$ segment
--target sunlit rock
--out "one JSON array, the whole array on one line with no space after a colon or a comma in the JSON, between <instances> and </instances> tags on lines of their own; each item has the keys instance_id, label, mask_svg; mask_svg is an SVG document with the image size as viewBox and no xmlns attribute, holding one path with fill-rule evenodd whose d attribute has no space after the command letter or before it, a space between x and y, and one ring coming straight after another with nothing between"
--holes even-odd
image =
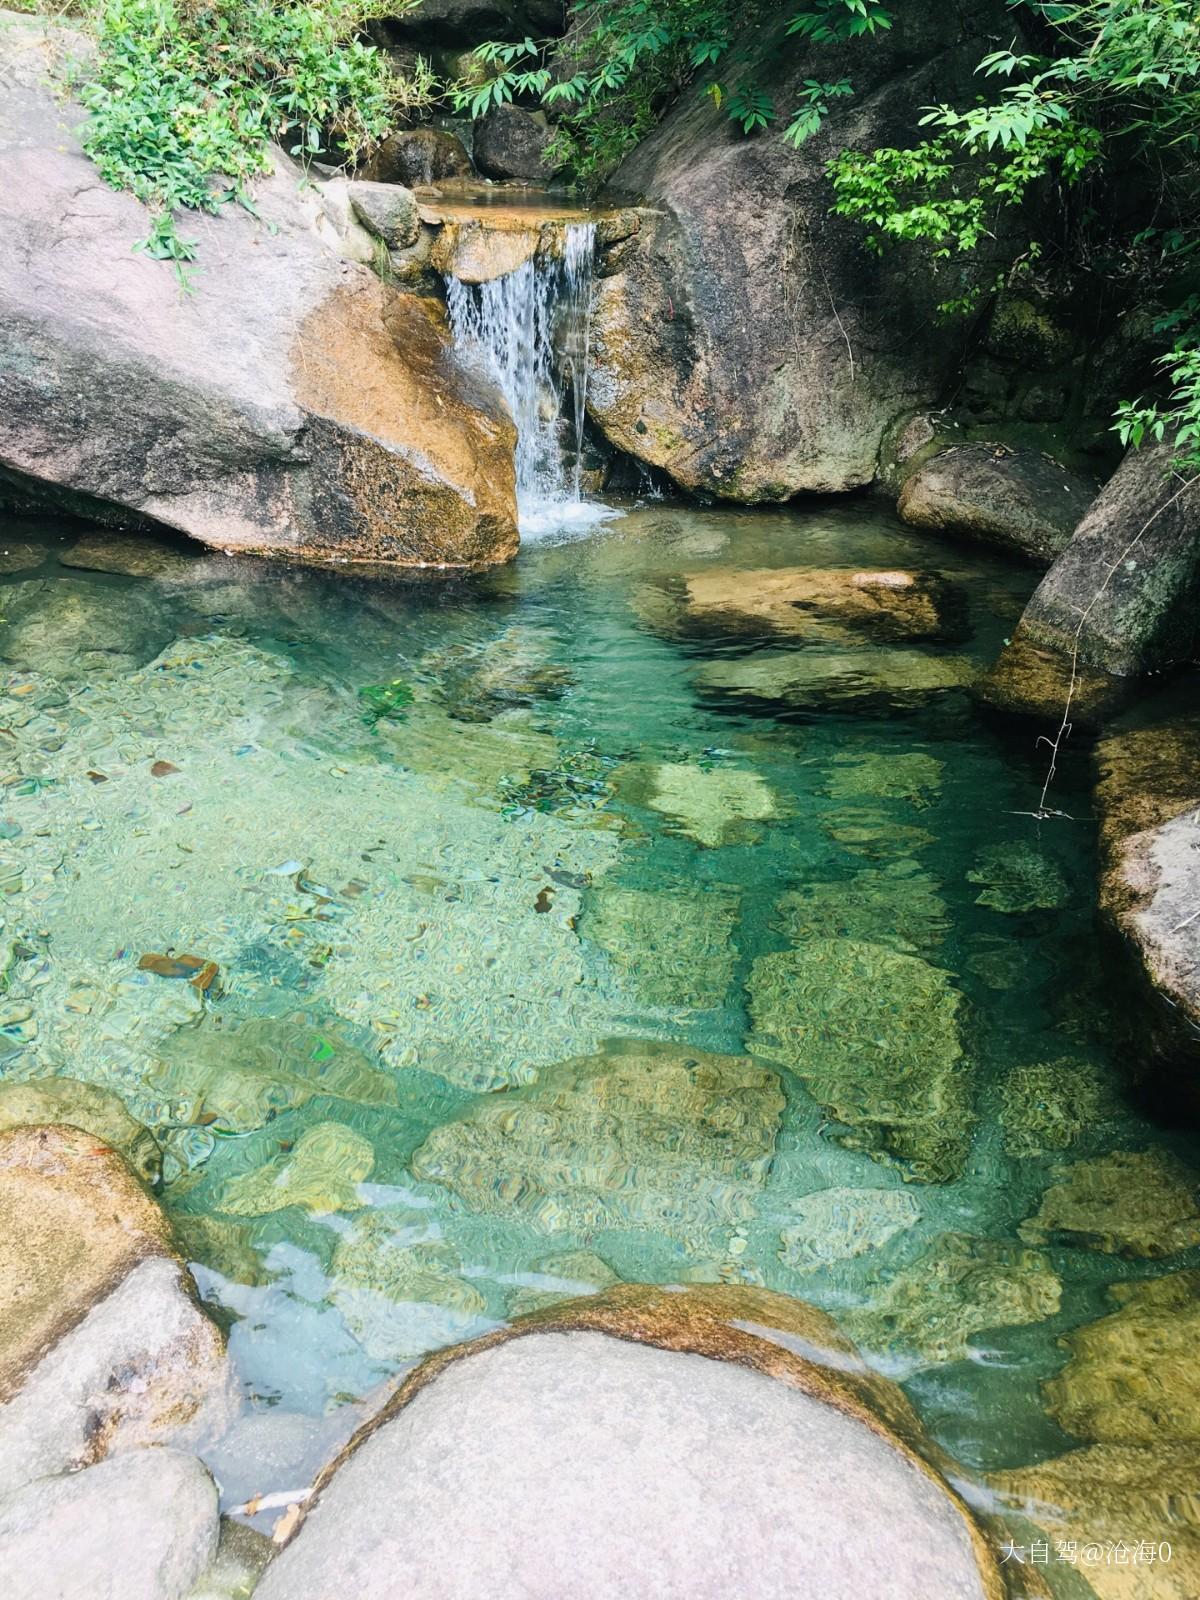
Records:
<instances>
[{"instance_id":1,"label":"sunlit rock","mask_svg":"<svg viewBox=\"0 0 1200 1600\"><path fill-rule=\"evenodd\" d=\"M616 966L627 975L644 1002L650 1005L707 1008L721 1005L732 981L738 952L734 940L740 909L740 894L715 890L696 895L602 885L590 892L579 931L604 949Z\"/></svg>"},{"instance_id":2,"label":"sunlit rock","mask_svg":"<svg viewBox=\"0 0 1200 1600\"><path fill-rule=\"evenodd\" d=\"M804 568L752 569L712 567L683 576L682 621L695 626L754 637L768 633L820 639L825 618L850 625L880 639L898 640L936 638L959 630L963 607L962 596L937 574L900 570L868 571Z\"/></svg>"},{"instance_id":3,"label":"sunlit rock","mask_svg":"<svg viewBox=\"0 0 1200 1600\"><path fill-rule=\"evenodd\" d=\"M1198 1175L1168 1151L1153 1148L1140 1152L1121 1151L1059 1169L1060 1181L1046 1190L1037 1214L1020 1226L1021 1237L1035 1244L1049 1243L1087 1248L1134 1258L1162 1258L1200 1243L1200 1207L1197 1203Z\"/></svg>"},{"instance_id":4,"label":"sunlit rock","mask_svg":"<svg viewBox=\"0 0 1200 1600\"><path fill-rule=\"evenodd\" d=\"M357 1186L370 1175L375 1162L371 1143L343 1124L323 1121L304 1131L290 1152L283 1153L262 1167L229 1180L217 1198L217 1209L232 1215L260 1216L295 1206L319 1213L356 1210L363 1205Z\"/></svg>"},{"instance_id":5,"label":"sunlit rock","mask_svg":"<svg viewBox=\"0 0 1200 1600\"><path fill-rule=\"evenodd\" d=\"M799 1220L781 1231L779 1258L784 1265L795 1271L808 1272L882 1248L892 1238L915 1225L921 1216L921 1206L909 1191L897 1190L834 1188L808 1195L790 1205L788 1214Z\"/></svg>"},{"instance_id":6,"label":"sunlit rock","mask_svg":"<svg viewBox=\"0 0 1200 1600\"><path fill-rule=\"evenodd\" d=\"M129 1114L119 1096L109 1090L65 1076L24 1082L0 1082L0 1130L23 1125L66 1124L85 1131L119 1152L138 1176L151 1184L161 1176L162 1163L160 1149L152 1134Z\"/></svg>"},{"instance_id":7,"label":"sunlit rock","mask_svg":"<svg viewBox=\"0 0 1200 1600\"><path fill-rule=\"evenodd\" d=\"M1005 1242L951 1233L941 1235L923 1255L883 1286L870 1305L852 1311L843 1319L849 1332L861 1344L875 1352L896 1354L925 1367L965 1359L979 1335L994 1329L1036 1323L1058 1313L1062 1286L1044 1253Z\"/></svg>"},{"instance_id":8,"label":"sunlit rock","mask_svg":"<svg viewBox=\"0 0 1200 1600\"><path fill-rule=\"evenodd\" d=\"M628 1228L660 1233L696 1248L733 1226L750 1220L770 1166L784 1101L775 1072L741 1057L721 1056L676 1046L620 1041L602 1053L543 1068L536 1083L480 1102L463 1117L434 1129L412 1159L414 1175L449 1187L475 1213L521 1216L542 1233Z\"/></svg>"},{"instance_id":9,"label":"sunlit rock","mask_svg":"<svg viewBox=\"0 0 1200 1600\"><path fill-rule=\"evenodd\" d=\"M1047 856L1024 841L1017 840L987 847L981 851L974 866L967 874L968 882L984 886L976 898L976 903L1005 913L1021 913L1037 909L1058 909L1069 899L1069 889L1057 865Z\"/></svg>"},{"instance_id":10,"label":"sunlit rock","mask_svg":"<svg viewBox=\"0 0 1200 1600\"><path fill-rule=\"evenodd\" d=\"M961 1172L971 1138L970 1083L959 1026L963 1000L945 971L917 958L873 943L846 939L811 939L788 951L764 955L755 962L748 987L753 1030L746 1047L790 1070L847 1130L841 1141L882 1161L898 1163L908 1177L922 1182L946 1182Z\"/></svg>"},{"instance_id":11,"label":"sunlit rock","mask_svg":"<svg viewBox=\"0 0 1200 1600\"><path fill-rule=\"evenodd\" d=\"M319 1478L300 1528L262 1577L257 1600L319 1600L336 1591L362 1600L391 1600L398 1592L468 1600L490 1593L565 1594L595 1600L627 1591L631 1571L666 1593L701 1597L738 1593L773 1600L811 1595L826 1600L1002 1600L999 1563L972 1514L943 1477L945 1467L898 1386L872 1373L828 1318L812 1307L763 1290L724 1287L657 1289L633 1284L543 1310L523 1322L427 1359Z\"/></svg>"}]
</instances>

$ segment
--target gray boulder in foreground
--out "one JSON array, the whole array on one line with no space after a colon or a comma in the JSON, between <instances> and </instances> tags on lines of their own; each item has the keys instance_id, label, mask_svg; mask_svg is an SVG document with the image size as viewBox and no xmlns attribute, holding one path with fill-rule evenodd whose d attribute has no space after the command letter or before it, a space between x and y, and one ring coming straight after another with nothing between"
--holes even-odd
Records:
<instances>
[{"instance_id":1,"label":"gray boulder in foreground","mask_svg":"<svg viewBox=\"0 0 1200 1600\"><path fill-rule=\"evenodd\" d=\"M370 240L351 221L344 181L302 183L301 169L276 150L274 173L255 188L261 222L234 205L214 217L183 214L179 229L200 240L193 293L184 294L171 267L134 251L150 220L138 200L107 188L76 142L82 111L64 97L62 77L69 55L84 48L77 32L0 12L0 497L90 511L119 522L154 519L216 547L326 559L477 566L506 559L517 550L512 421L496 392L453 360L441 307L384 285L372 271L342 253L369 254Z\"/></svg>"},{"instance_id":2,"label":"gray boulder in foreground","mask_svg":"<svg viewBox=\"0 0 1200 1600\"><path fill-rule=\"evenodd\" d=\"M77 1473L33 1482L0 1502L0 1572L5 1600L183 1600L216 1554L219 1530L216 1485L197 1458L172 1449L152 1449L121 1455Z\"/></svg>"},{"instance_id":3,"label":"gray boulder in foreground","mask_svg":"<svg viewBox=\"0 0 1200 1600\"><path fill-rule=\"evenodd\" d=\"M477 1600L487 1595L576 1600L724 1600L743 1595L759 1600L982 1600L1000 1593L980 1563L966 1515L935 1476L923 1469L880 1424L735 1362L629 1342L594 1331L550 1332L512 1339L449 1361L339 1467L293 1541L263 1575L256 1600L397 1600Z\"/></svg>"}]
</instances>

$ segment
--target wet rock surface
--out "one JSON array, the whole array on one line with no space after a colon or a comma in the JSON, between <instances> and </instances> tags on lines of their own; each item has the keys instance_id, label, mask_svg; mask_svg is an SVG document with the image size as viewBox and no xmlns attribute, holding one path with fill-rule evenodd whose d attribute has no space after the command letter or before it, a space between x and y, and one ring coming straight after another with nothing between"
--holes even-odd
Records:
<instances>
[{"instance_id":1,"label":"wet rock surface","mask_svg":"<svg viewBox=\"0 0 1200 1600\"><path fill-rule=\"evenodd\" d=\"M1096 483L1042 453L974 443L941 452L922 464L905 482L898 503L899 516L912 526L975 538L1046 565L1063 551L1096 493Z\"/></svg>"},{"instance_id":2,"label":"wet rock surface","mask_svg":"<svg viewBox=\"0 0 1200 1600\"><path fill-rule=\"evenodd\" d=\"M794 1595L798 1585L831 1600L881 1593L918 1600L998 1600L1002 1589L997 1569L964 1508L920 1454L919 1429L898 1390L866 1370L821 1312L754 1289L665 1291L629 1288L546 1312L518 1338L503 1333L425 1364L321 1486L320 1500L256 1591L265 1600L306 1600L327 1594L335 1574L365 1600L392 1595L399 1581L419 1593L467 1599L498 1586L600 1597L623 1592L634 1569L664 1593L724 1596L732 1585L759 1596ZM722 1464L717 1476L696 1469L715 1454Z\"/></svg>"},{"instance_id":3,"label":"wet rock surface","mask_svg":"<svg viewBox=\"0 0 1200 1600\"><path fill-rule=\"evenodd\" d=\"M162 1156L154 1136L131 1116L119 1096L107 1089L64 1076L27 1082L0 1082L0 1131L21 1126L67 1125L84 1131L118 1152L142 1181L154 1184L161 1176Z\"/></svg>"}]
</instances>

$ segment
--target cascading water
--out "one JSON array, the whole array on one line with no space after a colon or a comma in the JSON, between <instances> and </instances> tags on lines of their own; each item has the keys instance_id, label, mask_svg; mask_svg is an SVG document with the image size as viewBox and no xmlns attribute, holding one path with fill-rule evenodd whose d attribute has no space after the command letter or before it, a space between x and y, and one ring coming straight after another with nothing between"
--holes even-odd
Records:
<instances>
[{"instance_id":1,"label":"cascading water","mask_svg":"<svg viewBox=\"0 0 1200 1600\"><path fill-rule=\"evenodd\" d=\"M517 427L516 474L520 528L527 537L590 525L612 514L609 508L585 500L582 490L582 462L589 351L589 325L596 226L590 222L565 225L561 255L537 254L512 272L472 287L451 276L446 279L447 305L455 346L481 356L504 393Z\"/></svg>"}]
</instances>

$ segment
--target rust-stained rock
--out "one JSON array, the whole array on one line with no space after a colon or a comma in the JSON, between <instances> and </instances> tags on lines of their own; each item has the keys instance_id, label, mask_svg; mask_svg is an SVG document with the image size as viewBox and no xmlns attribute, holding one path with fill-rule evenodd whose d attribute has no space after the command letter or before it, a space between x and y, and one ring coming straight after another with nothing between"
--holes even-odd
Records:
<instances>
[{"instance_id":1,"label":"rust-stained rock","mask_svg":"<svg viewBox=\"0 0 1200 1600\"><path fill-rule=\"evenodd\" d=\"M200 1309L162 1213L116 1152L89 1133L68 1126L19 1126L0 1132L0 1476L0 1496L37 1477L86 1466L119 1449L167 1441L208 1413L222 1415L229 1398L222 1336Z\"/></svg>"},{"instance_id":2,"label":"rust-stained rock","mask_svg":"<svg viewBox=\"0 0 1200 1600\"><path fill-rule=\"evenodd\" d=\"M446 1600L463 1600L503 1585L532 1593L567 1593L589 1600L618 1593L634 1570L643 1586L710 1600L738 1591L766 1600L805 1592L835 1600L887 1593L890 1600L1000 1600L1005 1592L997 1559L977 1521L941 1475L944 1464L898 1387L870 1371L824 1313L769 1291L720 1285L670 1289L625 1285L537 1312L506 1328L428 1358L320 1476L304 1519L259 1586L260 1600L313 1600L328 1593L335 1571L361 1600L381 1600L399 1587L427 1593L432 1572Z\"/></svg>"},{"instance_id":3,"label":"rust-stained rock","mask_svg":"<svg viewBox=\"0 0 1200 1600\"><path fill-rule=\"evenodd\" d=\"M539 227L496 227L487 222L471 220L444 224L432 247L431 264L439 271L470 284L478 284L513 272L537 253L541 236Z\"/></svg>"}]
</instances>

